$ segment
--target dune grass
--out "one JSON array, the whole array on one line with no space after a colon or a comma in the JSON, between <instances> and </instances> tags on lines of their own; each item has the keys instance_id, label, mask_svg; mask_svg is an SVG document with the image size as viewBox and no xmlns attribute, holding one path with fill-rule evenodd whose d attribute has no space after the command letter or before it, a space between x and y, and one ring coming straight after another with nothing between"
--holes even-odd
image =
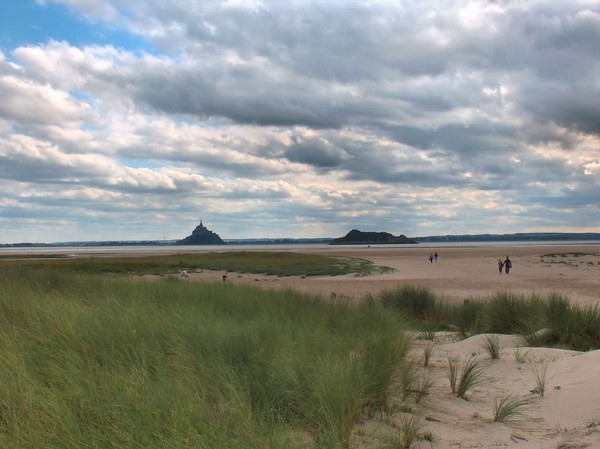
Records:
<instances>
[{"instance_id":1,"label":"dune grass","mask_svg":"<svg viewBox=\"0 0 600 449\"><path fill-rule=\"evenodd\" d=\"M454 330L465 336L483 333L523 335L531 346L559 347L584 351L600 349L600 305L581 306L575 305L562 295L555 293L545 295L535 294L523 295L506 292L498 292L488 300L468 298L462 303L448 303L440 300L426 288L404 286L398 289L382 293L381 300L384 307L394 310L411 321L414 329L427 332L446 330ZM486 349L491 350L490 357L497 350L492 340Z\"/></svg>"},{"instance_id":2,"label":"dune grass","mask_svg":"<svg viewBox=\"0 0 600 449\"><path fill-rule=\"evenodd\" d=\"M383 444L382 449L410 449L416 442L427 439L427 435L422 431L423 425L423 416L416 414L405 414L399 422L392 427L387 429L383 434L381 439Z\"/></svg>"},{"instance_id":3,"label":"dune grass","mask_svg":"<svg viewBox=\"0 0 600 449\"><path fill-rule=\"evenodd\" d=\"M433 331L438 330L440 324L447 321L447 312L446 308L429 289L422 287L406 284L396 289L383 291L380 295L380 301L384 307L395 310L406 319L418 323L419 329L426 331Z\"/></svg>"},{"instance_id":4,"label":"dune grass","mask_svg":"<svg viewBox=\"0 0 600 449\"><path fill-rule=\"evenodd\" d=\"M498 398L495 398L493 402L493 421L498 422L503 422L508 423L527 418L525 411L534 403L531 397L520 397L510 394L506 394Z\"/></svg>"},{"instance_id":5,"label":"dune grass","mask_svg":"<svg viewBox=\"0 0 600 449\"><path fill-rule=\"evenodd\" d=\"M481 361L470 357L460 370L460 376L456 385L455 392L456 396L463 399L467 399L467 393L477 386L487 383L487 379L485 376L485 370L481 365Z\"/></svg>"},{"instance_id":6,"label":"dune grass","mask_svg":"<svg viewBox=\"0 0 600 449\"><path fill-rule=\"evenodd\" d=\"M498 335L487 334L483 336L483 340L482 347L485 352L489 355L491 359L500 359L501 355L501 348L499 339Z\"/></svg>"},{"instance_id":7,"label":"dune grass","mask_svg":"<svg viewBox=\"0 0 600 449\"><path fill-rule=\"evenodd\" d=\"M536 363L532 363L529 368L533 376L534 380L534 387L533 391L541 397L544 397L547 387L549 381L548 372L548 362L540 364Z\"/></svg>"},{"instance_id":8,"label":"dune grass","mask_svg":"<svg viewBox=\"0 0 600 449\"><path fill-rule=\"evenodd\" d=\"M451 355L446 356L447 366L447 375L449 382L452 394L456 394L459 376L460 358L457 356Z\"/></svg>"},{"instance_id":9,"label":"dune grass","mask_svg":"<svg viewBox=\"0 0 600 449\"><path fill-rule=\"evenodd\" d=\"M154 282L18 266L2 268L0 278L0 447L17 449L142 448L254 448L289 449L303 447L350 447L351 430L364 409L384 407L397 371L410 349L400 321L373 301L355 305L331 303L292 291L277 292L219 283L185 283L170 279Z\"/></svg>"}]
</instances>

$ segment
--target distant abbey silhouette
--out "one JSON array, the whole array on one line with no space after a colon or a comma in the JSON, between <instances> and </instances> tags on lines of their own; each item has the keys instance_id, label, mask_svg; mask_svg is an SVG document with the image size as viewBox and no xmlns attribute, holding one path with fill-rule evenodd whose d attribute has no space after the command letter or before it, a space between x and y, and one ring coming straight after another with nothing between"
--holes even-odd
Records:
<instances>
[{"instance_id":1,"label":"distant abbey silhouette","mask_svg":"<svg viewBox=\"0 0 600 449\"><path fill-rule=\"evenodd\" d=\"M226 242L223 241L219 235L208 229L203 225L202 218L200 223L194 230L192 234L181 240L179 240L174 244L179 245L226 245Z\"/></svg>"}]
</instances>

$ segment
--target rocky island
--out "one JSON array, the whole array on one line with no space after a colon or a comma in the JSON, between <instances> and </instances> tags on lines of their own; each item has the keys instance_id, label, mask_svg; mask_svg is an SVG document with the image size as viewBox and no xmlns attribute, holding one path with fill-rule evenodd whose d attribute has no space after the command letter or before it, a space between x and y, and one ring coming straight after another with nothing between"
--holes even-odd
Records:
<instances>
[{"instance_id":1,"label":"rocky island","mask_svg":"<svg viewBox=\"0 0 600 449\"><path fill-rule=\"evenodd\" d=\"M395 236L386 232L364 232L354 229L353 229L344 237L337 238L330 242L330 245L340 245L363 244L414 244L418 243L417 241L409 238L404 235Z\"/></svg>"},{"instance_id":2,"label":"rocky island","mask_svg":"<svg viewBox=\"0 0 600 449\"><path fill-rule=\"evenodd\" d=\"M208 229L204 226L201 219L200 224L195 228L191 235L174 243L177 245L226 245L227 243L223 241L219 235Z\"/></svg>"}]
</instances>

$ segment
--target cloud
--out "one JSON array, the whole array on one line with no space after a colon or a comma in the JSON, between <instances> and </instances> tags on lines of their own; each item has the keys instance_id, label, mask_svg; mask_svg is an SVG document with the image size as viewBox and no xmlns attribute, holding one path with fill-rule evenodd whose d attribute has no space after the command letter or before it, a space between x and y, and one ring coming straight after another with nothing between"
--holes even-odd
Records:
<instances>
[{"instance_id":1,"label":"cloud","mask_svg":"<svg viewBox=\"0 0 600 449\"><path fill-rule=\"evenodd\" d=\"M592 1L487 2L458 0L440 2L254 1L201 2L144 0L55 0L93 27L103 25L121 36L145 40L149 45L130 49L127 38L78 46L66 40L51 39L37 45L20 45L0 51L0 180L7 192L0 209L14 220L49 217L43 226L39 220L25 225L29 230L41 225L49 237L57 229L76 229L80 221L96 227L115 216L134 222L137 236L153 234L142 218L148 209L168 233L186 234L202 216L233 236L263 236L264 226L276 236L297 235L303 231L335 236L355 227L408 234L498 232L559 228L587 229L600 218L595 198L600 183L599 56L600 4ZM127 229L115 227L114 232L124 237Z\"/></svg>"}]
</instances>

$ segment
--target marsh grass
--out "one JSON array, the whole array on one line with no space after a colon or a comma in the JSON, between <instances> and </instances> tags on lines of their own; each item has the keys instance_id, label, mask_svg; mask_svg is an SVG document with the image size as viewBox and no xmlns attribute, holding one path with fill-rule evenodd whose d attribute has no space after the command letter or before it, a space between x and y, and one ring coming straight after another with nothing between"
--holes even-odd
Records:
<instances>
[{"instance_id":1,"label":"marsh grass","mask_svg":"<svg viewBox=\"0 0 600 449\"><path fill-rule=\"evenodd\" d=\"M493 404L493 421L498 422L514 422L524 418L526 418L525 410L533 404L532 398L522 397L518 397L508 394L494 399Z\"/></svg>"},{"instance_id":2,"label":"marsh grass","mask_svg":"<svg viewBox=\"0 0 600 449\"><path fill-rule=\"evenodd\" d=\"M364 259L336 257L290 252L228 251L220 252L186 253L159 256L129 257L92 257L86 258L46 257L31 259L20 258L19 260L0 260L1 266L43 267L58 268L62 271L93 274L106 273L124 275L143 275L147 274L164 275L178 272L182 270L197 271L202 269L283 276L302 275L306 276L329 275L333 276L354 273L363 275L376 271L385 271L386 267L375 267L371 262Z\"/></svg>"},{"instance_id":3,"label":"marsh grass","mask_svg":"<svg viewBox=\"0 0 600 449\"><path fill-rule=\"evenodd\" d=\"M152 282L62 271L47 267L3 267L0 279L0 447L18 449L141 448L255 448L290 449L302 446L296 439L288 437L292 428L320 447L349 447L352 427L364 409L385 407L393 380L409 349L400 321L373 302L358 305L334 304L292 291L269 291L219 283Z\"/></svg>"}]
</instances>

